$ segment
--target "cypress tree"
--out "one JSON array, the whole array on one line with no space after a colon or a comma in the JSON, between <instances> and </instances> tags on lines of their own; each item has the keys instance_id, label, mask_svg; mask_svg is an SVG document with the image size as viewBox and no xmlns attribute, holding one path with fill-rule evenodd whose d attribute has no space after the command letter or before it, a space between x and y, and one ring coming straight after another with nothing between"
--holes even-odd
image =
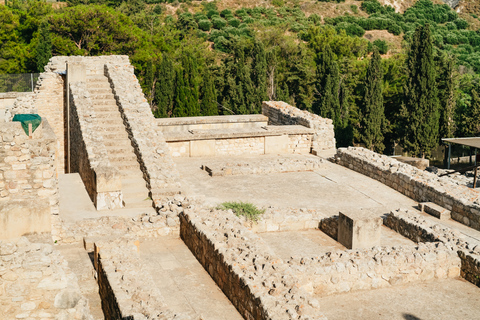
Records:
<instances>
[{"instance_id":1,"label":"cypress tree","mask_svg":"<svg viewBox=\"0 0 480 320\"><path fill-rule=\"evenodd\" d=\"M44 68L48 63L49 60L52 56L52 41L49 29L50 29L49 24L44 20L39 27L39 32L38 41L36 47L36 64L38 72L44 72Z\"/></svg>"},{"instance_id":2,"label":"cypress tree","mask_svg":"<svg viewBox=\"0 0 480 320\"><path fill-rule=\"evenodd\" d=\"M321 57L317 66L317 74L318 78L317 85L318 98L314 105L314 112L323 117L332 119L335 126L336 126L340 123L339 112L340 107L339 100L339 86L340 78L338 65L334 59L334 55L329 45L327 45Z\"/></svg>"},{"instance_id":3,"label":"cypress tree","mask_svg":"<svg viewBox=\"0 0 480 320\"><path fill-rule=\"evenodd\" d=\"M384 146L383 142L384 138L382 129L385 122L384 106L383 101L383 89L382 85L383 77L383 72L381 64L381 57L378 49L374 46L373 54L367 69L365 84L365 93L363 107L361 111L361 129L362 137L361 137L367 148L380 152L384 151Z\"/></svg>"},{"instance_id":4,"label":"cypress tree","mask_svg":"<svg viewBox=\"0 0 480 320\"><path fill-rule=\"evenodd\" d=\"M463 126L463 134L468 137L469 136L480 136L480 98L478 94L477 90L473 89L471 91L471 97L472 97L470 105L466 114L462 114Z\"/></svg>"},{"instance_id":5,"label":"cypress tree","mask_svg":"<svg viewBox=\"0 0 480 320\"><path fill-rule=\"evenodd\" d=\"M185 107L186 112L186 116L200 116L199 91L199 77L197 59L192 55L194 54L187 52L182 55L182 62L184 81L186 102Z\"/></svg>"},{"instance_id":6,"label":"cypress tree","mask_svg":"<svg viewBox=\"0 0 480 320\"><path fill-rule=\"evenodd\" d=\"M252 76L253 80L253 84L255 88L255 94L256 98L254 104L255 102L255 110L252 111L255 113L261 112L261 108L262 102L268 99L267 94L267 66L266 55L263 43L257 40L254 45L254 49L253 72Z\"/></svg>"},{"instance_id":7,"label":"cypress tree","mask_svg":"<svg viewBox=\"0 0 480 320\"><path fill-rule=\"evenodd\" d=\"M173 115L176 117L184 117L189 116L187 108L188 103L187 98L187 89L185 85L184 69L177 69L176 73L175 100L174 99Z\"/></svg>"},{"instance_id":8,"label":"cypress tree","mask_svg":"<svg viewBox=\"0 0 480 320\"><path fill-rule=\"evenodd\" d=\"M240 99L241 103L237 107L237 114L247 114L252 113L255 108L255 99L252 81L251 80L251 72L250 68L246 63L245 55L245 51L243 46L239 46L236 51L236 60L237 72L236 85Z\"/></svg>"},{"instance_id":9,"label":"cypress tree","mask_svg":"<svg viewBox=\"0 0 480 320\"><path fill-rule=\"evenodd\" d=\"M217 94L214 81L213 76L210 70L207 70L203 78L203 84L201 88L201 102L200 106L202 116L207 116L218 115L217 98Z\"/></svg>"},{"instance_id":10,"label":"cypress tree","mask_svg":"<svg viewBox=\"0 0 480 320\"><path fill-rule=\"evenodd\" d=\"M162 60L157 69L157 82L155 88L155 93L154 102L157 108L154 113L155 117L167 117L172 114L173 108L174 99L175 91L175 72L170 56L164 55Z\"/></svg>"},{"instance_id":11,"label":"cypress tree","mask_svg":"<svg viewBox=\"0 0 480 320\"><path fill-rule=\"evenodd\" d=\"M444 54L439 57L439 64L438 81L437 79L438 87L439 106L440 112L440 117L439 138L447 138L452 137L455 130L455 124L453 118L456 107L456 103L454 71L455 62L454 57L446 54Z\"/></svg>"},{"instance_id":12,"label":"cypress tree","mask_svg":"<svg viewBox=\"0 0 480 320\"><path fill-rule=\"evenodd\" d=\"M438 145L439 123L439 113L436 80L436 74L433 51L433 43L430 31L430 27L427 23L425 26L420 26L416 29L408 56L407 61L407 83L404 92L404 104L402 109L402 113L404 134L402 138L402 144L405 150L414 154L424 157L428 154Z\"/></svg>"}]
</instances>

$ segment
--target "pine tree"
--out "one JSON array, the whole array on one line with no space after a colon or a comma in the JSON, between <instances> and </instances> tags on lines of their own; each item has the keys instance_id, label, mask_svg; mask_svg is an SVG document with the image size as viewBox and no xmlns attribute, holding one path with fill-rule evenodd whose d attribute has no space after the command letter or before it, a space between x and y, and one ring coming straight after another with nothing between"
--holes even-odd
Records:
<instances>
[{"instance_id":1,"label":"pine tree","mask_svg":"<svg viewBox=\"0 0 480 320\"><path fill-rule=\"evenodd\" d=\"M408 75L405 89L404 104L402 110L403 125L404 133L401 141L405 151L424 157L432 151L438 144L439 122L440 114L439 116L436 77L436 74L433 51L433 43L430 31L430 27L427 23L424 27L420 26L416 29L408 56L407 61Z\"/></svg>"},{"instance_id":2,"label":"pine tree","mask_svg":"<svg viewBox=\"0 0 480 320\"><path fill-rule=\"evenodd\" d=\"M188 52L184 52L182 56L182 62L184 81L186 99L186 103L185 108L187 116L200 116L199 91L199 77L197 60L192 53Z\"/></svg>"},{"instance_id":3,"label":"pine tree","mask_svg":"<svg viewBox=\"0 0 480 320\"><path fill-rule=\"evenodd\" d=\"M155 117L167 117L172 114L173 108L174 99L175 91L175 71L171 59L166 55L164 55L162 61L157 68L157 82L155 88L155 94L154 103L157 108L154 113Z\"/></svg>"},{"instance_id":4,"label":"pine tree","mask_svg":"<svg viewBox=\"0 0 480 320\"><path fill-rule=\"evenodd\" d=\"M381 152L385 149L383 142L384 138L383 134L383 130L385 119L383 100L383 89L382 85L383 77L383 72L381 64L381 57L377 48L374 46L373 55L367 69L365 84L365 93L363 107L361 111L361 127L362 139L366 147L372 150Z\"/></svg>"},{"instance_id":5,"label":"pine tree","mask_svg":"<svg viewBox=\"0 0 480 320\"><path fill-rule=\"evenodd\" d=\"M217 98L217 93L215 87L214 79L212 74L210 70L206 70L208 71L204 75L203 80L203 84L201 88L201 105L200 103L201 114L204 116L209 116L218 115Z\"/></svg>"},{"instance_id":6,"label":"pine tree","mask_svg":"<svg viewBox=\"0 0 480 320\"><path fill-rule=\"evenodd\" d=\"M314 112L323 117L332 119L335 127L340 121L339 114L340 105L339 102L339 86L340 78L338 65L334 59L334 54L329 45L327 45L321 57L317 66L317 75L318 79L317 84L317 91L319 96L314 104Z\"/></svg>"},{"instance_id":7,"label":"pine tree","mask_svg":"<svg viewBox=\"0 0 480 320\"><path fill-rule=\"evenodd\" d=\"M38 40L36 48L36 64L38 72L44 72L44 68L48 63L49 60L52 56L52 41L50 33L50 29L49 24L44 20L39 27L39 33Z\"/></svg>"},{"instance_id":8,"label":"pine tree","mask_svg":"<svg viewBox=\"0 0 480 320\"><path fill-rule=\"evenodd\" d=\"M262 102L268 99L267 94L267 66L266 55L263 43L257 40L254 45L254 57L252 71L253 85L255 89L255 110L253 110L253 113L257 113L261 112L261 108Z\"/></svg>"},{"instance_id":9,"label":"pine tree","mask_svg":"<svg viewBox=\"0 0 480 320\"><path fill-rule=\"evenodd\" d=\"M456 106L456 86L454 76L454 70L455 62L454 57L446 54L444 54L439 57L438 68L438 78L437 76L440 117L439 138L452 138L455 130L455 124L453 119Z\"/></svg>"}]
</instances>

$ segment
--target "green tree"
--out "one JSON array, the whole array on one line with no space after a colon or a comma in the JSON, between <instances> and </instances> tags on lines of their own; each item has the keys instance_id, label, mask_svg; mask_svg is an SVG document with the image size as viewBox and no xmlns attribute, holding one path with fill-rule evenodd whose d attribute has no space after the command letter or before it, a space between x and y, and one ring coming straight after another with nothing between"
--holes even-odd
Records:
<instances>
[{"instance_id":1,"label":"green tree","mask_svg":"<svg viewBox=\"0 0 480 320\"><path fill-rule=\"evenodd\" d=\"M179 68L176 72L176 79L175 94L173 110L173 116L178 117L185 117L190 115L187 109L188 104L187 97L187 89L185 83L185 77L183 69Z\"/></svg>"},{"instance_id":2,"label":"green tree","mask_svg":"<svg viewBox=\"0 0 480 320\"><path fill-rule=\"evenodd\" d=\"M50 34L48 22L44 21L40 24L38 40L36 48L36 63L38 72L43 72L45 66L48 62L52 55L52 40Z\"/></svg>"},{"instance_id":3,"label":"green tree","mask_svg":"<svg viewBox=\"0 0 480 320\"><path fill-rule=\"evenodd\" d=\"M340 121L340 116L339 111L340 107L339 94L340 86L339 88L340 77L338 64L334 59L334 55L329 45L327 45L324 52L322 53L317 66L317 91L318 97L314 105L314 112L323 117L329 118L333 120L334 126L338 125Z\"/></svg>"},{"instance_id":4,"label":"green tree","mask_svg":"<svg viewBox=\"0 0 480 320\"><path fill-rule=\"evenodd\" d=\"M172 114L173 108L174 99L175 91L175 72L171 58L167 55L163 55L163 58L157 69L157 82L155 88L155 93L154 102L156 106L156 110L154 112L155 117L166 117Z\"/></svg>"},{"instance_id":5,"label":"green tree","mask_svg":"<svg viewBox=\"0 0 480 320\"><path fill-rule=\"evenodd\" d=\"M417 27L413 37L407 60L408 75L405 90L404 105L402 109L402 126L404 130L402 141L402 145L407 152L424 157L430 153L438 144L439 122L440 115L439 114L436 78L432 36L431 35L430 27L427 23L426 25Z\"/></svg>"},{"instance_id":6,"label":"green tree","mask_svg":"<svg viewBox=\"0 0 480 320\"><path fill-rule=\"evenodd\" d=\"M209 116L218 115L217 98L217 91L216 93L214 78L211 71L207 70L203 77L203 84L200 91L201 99L200 109L201 111L201 115L205 116Z\"/></svg>"},{"instance_id":7,"label":"green tree","mask_svg":"<svg viewBox=\"0 0 480 320\"><path fill-rule=\"evenodd\" d=\"M362 139L366 147L377 152L383 152L384 148L383 140L384 140L383 132L384 128L385 118L383 99L383 88L382 84L383 78L383 73L380 54L376 46L373 51L373 55L368 66L365 82L365 91L363 107L361 111L361 123Z\"/></svg>"},{"instance_id":8,"label":"green tree","mask_svg":"<svg viewBox=\"0 0 480 320\"><path fill-rule=\"evenodd\" d=\"M439 138L448 138L452 137L455 131L454 114L456 107L456 85L454 76L455 60L453 56L447 54L443 54L439 57L438 68L438 78L437 76L439 104L440 115Z\"/></svg>"},{"instance_id":9,"label":"green tree","mask_svg":"<svg viewBox=\"0 0 480 320\"><path fill-rule=\"evenodd\" d=\"M253 62L252 71L253 85L255 89L255 94L256 98L254 102L256 107L254 111L255 113L259 113L261 110L262 101L267 100L267 67L266 54L264 46L262 42L256 41L254 45L254 58Z\"/></svg>"}]
</instances>

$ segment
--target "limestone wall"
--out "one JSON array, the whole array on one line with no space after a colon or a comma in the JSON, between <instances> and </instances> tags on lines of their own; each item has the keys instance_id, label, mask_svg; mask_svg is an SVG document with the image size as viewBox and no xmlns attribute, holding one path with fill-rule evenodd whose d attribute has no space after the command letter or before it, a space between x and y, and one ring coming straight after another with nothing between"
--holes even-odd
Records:
<instances>
[{"instance_id":1,"label":"limestone wall","mask_svg":"<svg viewBox=\"0 0 480 320\"><path fill-rule=\"evenodd\" d=\"M317 153L322 152L333 152L335 149L334 127L331 119L327 119L303 110L291 106L284 102L278 101L264 101L262 105L262 114L269 118L269 124L274 125L301 125L313 129L315 132L312 141L312 151Z\"/></svg>"},{"instance_id":2,"label":"limestone wall","mask_svg":"<svg viewBox=\"0 0 480 320\"><path fill-rule=\"evenodd\" d=\"M456 184L447 177L439 177L432 173L426 172L407 164L402 163L392 158L378 154L363 148L356 148L350 147L338 149L336 160L339 164L377 180L413 199L420 202L433 202L451 211L451 217L460 222L475 229L480 230L480 191Z\"/></svg>"},{"instance_id":3,"label":"limestone wall","mask_svg":"<svg viewBox=\"0 0 480 320\"><path fill-rule=\"evenodd\" d=\"M122 66L118 66L110 63L105 63L105 75L108 77L113 89L114 94L125 124L139 161L152 198L158 208L161 204L162 200L165 196L179 193L181 190L179 174L171 157L169 150L162 133L158 130L152 113L150 107L145 98L139 83L133 72L133 68L129 63Z\"/></svg>"},{"instance_id":4,"label":"limestone wall","mask_svg":"<svg viewBox=\"0 0 480 320\"><path fill-rule=\"evenodd\" d=\"M240 220L231 213L212 210L201 209L197 210L186 210L180 217L181 224L180 229L182 239L199 261L245 319L326 319L319 309L319 302L304 290L298 287L297 276L291 272L281 259L276 258L262 239L245 228Z\"/></svg>"},{"instance_id":5,"label":"limestone wall","mask_svg":"<svg viewBox=\"0 0 480 320\"><path fill-rule=\"evenodd\" d=\"M121 180L118 170L111 165L108 159L107 151L103 141L102 135L97 133L102 131L97 121L93 121L96 117L93 106L88 93L85 82L70 83L70 138L71 142L70 167L71 171L79 173L90 197L98 210L119 208L123 207L123 196L121 190Z\"/></svg>"},{"instance_id":6,"label":"limestone wall","mask_svg":"<svg viewBox=\"0 0 480 320\"><path fill-rule=\"evenodd\" d=\"M28 232L41 232L50 231L51 227L50 220L52 214L58 215L58 188L55 176L56 166L56 139L52 129L46 119L42 119L42 123L34 133L31 140L25 133L19 122L13 122L5 123L0 126L0 213L2 217L0 225L0 238L7 238L21 235Z\"/></svg>"}]
</instances>

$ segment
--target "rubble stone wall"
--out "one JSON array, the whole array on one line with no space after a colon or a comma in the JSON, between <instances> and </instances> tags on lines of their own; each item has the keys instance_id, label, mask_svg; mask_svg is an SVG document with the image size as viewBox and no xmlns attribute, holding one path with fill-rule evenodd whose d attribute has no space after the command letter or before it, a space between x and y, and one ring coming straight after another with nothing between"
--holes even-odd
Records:
<instances>
[{"instance_id":1,"label":"rubble stone wall","mask_svg":"<svg viewBox=\"0 0 480 320\"><path fill-rule=\"evenodd\" d=\"M433 202L451 211L451 218L480 231L480 192L470 188L456 184L447 177L439 177L435 174L424 171L407 164L402 163L392 158L372 152L372 151L362 148L348 147L350 148L341 148L337 150L336 160L339 164L377 180L407 196L419 202Z\"/></svg>"},{"instance_id":2,"label":"rubble stone wall","mask_svg":"<svg viewBox=\"0 0 480 320\"><path fill-rule=\"evenodd\" d=\"M291 273L283 261L275 256L261 238L249 231L243 226L241 221L230 212L203 209L194 211L186 210L180 217L181 224L180 229L181 236L185 243L221 289L245 319L325 319L324 315L319 311L319 302L301 288L298 288L298 283L295 275Z\"/></svg>"},{"instance_id":3,"label":"rubble stone wall","mask_svg":"<svg viewBox=\"0 0 480 320\"><path fill-rule=\"evenodd\" d=\"M441 243L452 252L456 252L461 260L461 271L460 275L468 281L480 287L480 242L476 241L471 238L466 239L460 232L440 225L427 220L416 213L403 209L399 209L390 213L384 220L384 224L395 231L415 241L422 242L434 241L435 244Z\"/></svg>"},{"instance_id":4,"label":"rubble stone wall","mask_svg":"<svg viewBox=\"0 0 480 320\"><path fill-rule=\"evenodd\" d=\"M262 114L267 116L271 125L301 125L315 130L312 140L312 151L322 152L323 151L335 150L335 140L333 123L331 119L323 118L307 111L296 108L284 102L278 101L264 101L262 105Z\"/></svg>"},{"instance_id":5,"label":"rubble stone wall","mask_svg":"<svg viewBox=\"0 0 480 320\"><path fill-rule=\"evenodd\" d=\"M149 105L144 96L139 83L134 73L133 66L127 63L121 66L112 64L107 62L104 71L112 86L114 94L125 124L139 161L153 201L157 207L161 206L162 199L166 196L176 194L181 192L181 188L179 174L173 161L163 135L158 129Z\"/></svg>"},{"instance_id":6,"label":"rubble stone wall","mask_svg":"<svg viewBox=\"0 0 480 320\"><path fill-rule=\"evenodd\" d=\"M367 290L405 284L412 282L426 281L436 279L454 278L460 276L460 260L455 251L450 250L441 243L422 243L417 246L389 247L375 247L369 250L348 250L328 253L318 257L294 257L286 262L298 277L300 286L306 290L321 296L345 292L361 290Z\"/></svg>"},{"instance_id":7,"label":"rubble stone wall","mask_svg":"<svg viewBox=\"0 0 480 320\"><path fill-rule=\"evenodd\" d=\"M34 232L50 231L51 225L44 219L50 219L50 215L58 215L58 187L55 175L56 167L56 139L52 129L46 119L42 119L42 123L33 134L31 139L25 134L20 122L13 122L5 123L0 126L0 204L2 208L3 219L7 219L8 212L24 207L23 213L26 217L28 211L32 220L23 222L28 224L28 231ZM16 222L17 226L24 217L19 217ZM13 230L3 230L6 235ZM46 209L48 216L44 215Z\"/></svg>"},{"instance_id":8,"label":"rubble stone wall","mask_svg":"<svg viewBox=\"0 0 480 320\"><path fill-rule=\"evenodd\" d=\"M337 240L338 236L338 221L339 217L338 215L334 215L334 216L322 219L319 224L319 229L326 234L335 240Z\"/></svg>"},{"instance_id":9,"label":"rubble stone wall","mask_svg":"<svg viewBox=\"0 0 480 320\"><path fill-rule=\"evenodd\" d=\"M70 83L70 137L72 145L70 159L71 159L70 170L79 173L90 197L98 210L119 208L123 207L123 196L121 190L121 182L118 170L111 165L108 159L107 151L101 133L101 128L93 121L96 117L91 99L89 97L85 82Z\"/></svg>"},{"instance_id":10,"label":"rubble stone wall","mask_svg":"<svg viewBox=\"0 0 480 320\"><path fill-rule=\"evenodd\" d=\"M100 241L95 243L94 262L98 277L99 291L102 301L102 308L106 319L173 319L177 317L183 319L190 319L189 316L174 314L166 307L165 301L159 290L155 285L153 280L147 272L138 272L147 269L138 256L138 248L134 241L125 239L118 239L111 241Z\"/></svg>"}]
</instances>

